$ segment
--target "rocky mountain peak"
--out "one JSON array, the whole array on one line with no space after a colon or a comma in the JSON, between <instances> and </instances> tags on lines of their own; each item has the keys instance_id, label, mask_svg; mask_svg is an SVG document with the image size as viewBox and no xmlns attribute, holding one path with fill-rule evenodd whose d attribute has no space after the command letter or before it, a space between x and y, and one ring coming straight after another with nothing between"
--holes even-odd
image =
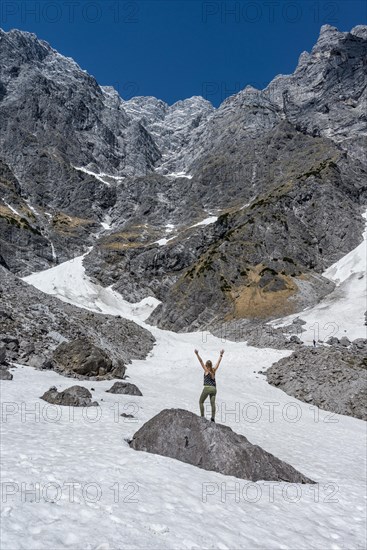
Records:
<instances>
[{"instance_id":1,"label":"rocky mountain peak","mask_svg":"<svg viewBox=\"0 0 367 550\"><path fill-rule=\"evenodd\" d=\"M264 91L250 86L228 98L216 109L203 97L195 96L170 105L154 97L135 97L125 102L111 86L102 87L78 65L28 34L16 33L12 39L19 41L20 54L15 57L0 35L0 144L3 163L0 167L2 198L0 205L1 240L0 259L15 272L29 272L82 253L89 246L95 245L85 262L90 274L105 285L114 285L128 299L138 301L149 294L164 302L150 320L165 327L183 330L199 328L224 313L240 319L254 314L252 294L256 295L256 314L274 315L273 297L281 314L289 308L307 306L330 290L319 277L322 270L358 243L362 225L358 212L365 198L362 185L365 154L363 139L367 136L365 113L365 68L366 42L363 27L357 27L355 36L326 25L312 53L303 53L294 74L276 77ZM25 63L26 51L39 48L45 57L41 63L37 57Z\"/></svg>"},{"instance_id":2,"label":"rocky mountain peak","mask_svg":"<svg viewBox=\"0 0 367 550\"><path fill-rule=\"evenodd\" d=\"M367 39L367 25L356 25L349 33L355 36L356 36L365 40Z\"/></svg>"},{"instance_id":3,"label":"rocky mountain peak","mask_svg":"<svg viewBox=\"0 0 367 550\"><path fill-rule=\"evenodd\" d=\"M7 32L1 30L0 37L1 51L12 51L16 58L18 56L29 62L34 61L42 62L50 53L56 53L46 41L40 40L37 37L34 33L13 29Z\"/></svg>"}]
</instances>

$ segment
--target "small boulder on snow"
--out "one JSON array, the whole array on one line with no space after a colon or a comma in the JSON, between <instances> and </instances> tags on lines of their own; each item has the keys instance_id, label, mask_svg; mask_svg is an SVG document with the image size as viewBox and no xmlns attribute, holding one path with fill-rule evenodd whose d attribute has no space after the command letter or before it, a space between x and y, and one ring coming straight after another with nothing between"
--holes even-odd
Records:
<instances>
[{"instance_id":1,"label":"small boulder on snow","mask_svg":"<svg viewBox=\"0 0 367 550\"><path fill-rule=\"evenodd\" d=\"M326 344L331 345L338 345L339 343L339 339L336 337L330 337L326 342Z\"/></svg>"},{"instance_id":2,"label":"small boulder on snow","mask_svg":"<svg viewBox=\"0 0 367 550\"><path fill-rule=\"evenodd\" d=\"M108 390L106 390L107 392L115 394L124 394L138 396L142 396L141 392L137 386L131 383L125 382L115 382L112 387Z\"/></svg>"},{"instance_id":3,"label":"small boulder on snow","mask_svg":"<svg viewBox=\"0 0 367 550\"><path fill-rule=\"evenodd\" d=\"M290 338L290 342L298 344L302 344L303 343L300 339L300 338L295 335L292 335Z\"/></svg>"},{"instance_id":4,"label":"small boulder on snow","mask_svg":"<svg viewBox=\"0 0 367 550\"><path fill-rule=\"evenodd\" d=\"M13 375L6 369L2 368L1 370L0 368L0 380L11 380L13 379Z\"/></svg>"},{"instance_id":5,"label":"small boulder on snow","mask_svg":"<svg viewBox=\"0 0 367 550\"><path fill-rule=\"evenodd\" d=\"M165 409L144 424L135 434L129 444L134 449L173 458L200 468L248 480L256 481L261 480L282 481L296 483L315 483L294 468L260 447L249 442L247 438L234 432L230 427L212 422L189 411L181 409Z\"/></svg>"},{"instance_id":6,"label":"small boulder on snow","mask_svg":"<svg viewBox=\"0 0 367 550\"><path fill-rule=\"evenodd\" d=\"M42 399L52 404L67 406L84 407L95 406L99 406L97 401L92 402L92 395L86 387L76 385L66 389L62 392L58 392L55 386L52 387L40 397Z\"/></svg>"}]
</instances>

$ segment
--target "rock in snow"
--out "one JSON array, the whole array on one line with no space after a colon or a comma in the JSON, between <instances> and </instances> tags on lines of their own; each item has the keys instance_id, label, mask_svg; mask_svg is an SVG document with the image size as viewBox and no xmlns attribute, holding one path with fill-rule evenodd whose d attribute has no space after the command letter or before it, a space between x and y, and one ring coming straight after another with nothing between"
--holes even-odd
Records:
<instances>
[{"instance_id":1,"label":"rock in snow","mask_svg":"<svg viewBox=\"0 0 367 550\"><path fill-rule=\"evenodd\" d=\"M2 368L1 370L0 368L0 380L11 380L13 379L13 375L6 369Z\"/></svg>"},{"instance_id":2,"label":"rock in snow","mask_svg":"<svg viewBox=\"0 0 367 550\"><path fill-rule=\"evenodd\" d=\"M97 401L91 402L92 395L87 388L80 386L73 386L68 388L61 392L58 392L56 387L54 385L46 392L40 398L52 404L58 405L69 406L81 407L98 406Z\"/></svg>"},{"instance_id":3,"label":"rock in snow","mask_svg":"<svg viewBox=\"0 0 367 550\"><path fill-rule=\"evenodd\" d=\"M138 396L142 396L141 392L137 386L131 383L125 382L116 382L107 392L115 394L124 394Z\"/></svg>"},{"instance_id":4,"label":"rock in snow","mask_svg":"<svg viewBox=\"0 0 367 550\"><path fill-rule=\"evenodd\" d=\"M73 374L85 376L103 376L110 372L112 368L112 362L106 352L94 345L89 339L82 338L69 342L64 342L57 347L53 354L53 361L57 369L66 374Z\"/></svg>"},{"instance_id":5,"label":"rock in snow","mask_svg":"<svg viewBox=\"0 0 367 550\"><path fill-rule=\"evenodd\" d=\"M294 468L258 446L252 444L242 435L236 434L230 427L209 421L183 409L165 409L144 424L134 435L129 445L134 449L173 458L193 465L203 469L213 471L243 479L255 481L263 480L280 481L295 483L315 483Z\"/></svg>"}]
</instances>

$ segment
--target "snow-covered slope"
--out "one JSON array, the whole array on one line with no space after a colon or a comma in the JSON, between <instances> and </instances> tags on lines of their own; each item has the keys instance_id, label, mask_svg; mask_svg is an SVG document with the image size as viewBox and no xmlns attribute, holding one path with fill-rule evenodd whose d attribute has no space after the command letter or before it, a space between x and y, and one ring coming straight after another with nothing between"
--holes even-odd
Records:
<instances>
[{"instance_id":1,"label":"snow-covered slope","mask_svg":"<svg viewBox=\"0 0 367 550\"><path fill-rule=\"evenodd\" d=\"M129 379L141 389L143 397L118 396L104 392L112 385L107 381L81 383L91 389L102 407L86 410L51 407L38 397L53 384L63 390L73 382L52 372L44 372L20 366L15 370L13 382L2 382L2 397L7 414L2 422L2 483L8 494L3 500L1 540L4 548L41 550L46 549L110 550L119 548L186 549L311 549L363 549L365 539L365 423L356 419L328 413L291 398L265 381L257 372L290 352L247 347L244 343L226 342L205 333L177 334L148 326L158 342L147 360L133 362L128 369ZM225 423L319 483L314 486L247 482L199 469L172 459L132 450L125 441L147 420L164 408L179 407L198 412L198 400L202 383L202 371L192 351L198 347L205 358L214 359L223 346L226 351L218 375L217 422ZM85 276L81 257L56 268L28 277L26 281L63 300L88 309L126 316L145 326L146 309L156 306L150 299L135 305L128 304L110 289L100 289ZM121 418L123 412L134 414L135 420ZM37 483L35 497L25 491ZM70 495L70 483L74 483L74 499ZM25 416L25 408L34 412Z\"/></svg>"},{"instance_id":2,"label":"snow-covered slope","mask_svg":"<svg viewBox=\"0 0 367 550\"><path fill-rule=\"evenodd\" d=\"M323 274L327 278L333 281L337 285L334 291L314 307L307 309L299 315L293 315L273 323L274 327L289 324L296 316L300 316L308 323L302 327L306 331L300 336L305 343L312 343L313 339L326 341L330 336L340 337L347 336L350 340L367 337L367 328L364 324L364 315L367 309L367 226L363 236L363 241L352 251L327 269ZM363 216L367 221L367 210Z\"/></svg>"},{"instance_id":3,"label":"snow-covered slope","mask_svg":"<svg viewBox=\"0 0 367 550\"><path fill-rule=\"evenodd\" d=\"M63 301L93 311L113 315L120 315L125 318L136 321L146 319L157 305L159 301L152 297L147 298L136 304L131 304L123 299L120 295L109 287L105 288L99 285L94 284L86 275L83 265L83 255L48 270L31 275L22 279L45 293L56 296Z\"/></svg>"}]
</instances>

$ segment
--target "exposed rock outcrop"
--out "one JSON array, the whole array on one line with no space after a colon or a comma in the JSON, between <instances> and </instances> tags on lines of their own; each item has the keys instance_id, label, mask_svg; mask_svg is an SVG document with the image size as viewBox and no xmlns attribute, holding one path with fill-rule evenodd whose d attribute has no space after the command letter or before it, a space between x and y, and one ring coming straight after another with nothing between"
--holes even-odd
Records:
<instances>
[{"instance_id":1,"label":"exposed rock outcrop","mask_svg":"<svg viewBox=\"0 0 367 550\"><path fill-rule=\"evenodd\" d=\"M94 249L85 260L87 271L104 285L114 285L128 300L136 301L150 294L163 302L151 315L150 322L177 331L207 328L219 322L243 319L262 321L292 313L317 302L333 288L320 273L360 243L364 222L360 214L367 201L365 142L367 136L365 70L367 43L365 25L345 33L325 24L311 53L303 53L293 74L276 77L264 91L250 86L228 98L216 110L204 98L194 97L169 106L153 97L122 100L112 87L100 87L92 76L31 33L14 30L0 33L0 142L2 154L0 161L0 265L22 275L74 256L94 244ZM200 225L204 219L218 216L217 221Z\"/></svg>"},{"instance_id":2,"label":"exposed rock outcrop","mask_svg":"<svg viewBox=\"0 0 367 550\"><path fill-rule=\"evenodd\" d=\"M112 363L111 368L104 376L112 378L124 376L125 367L133 359L144 359L152 348L155 340L150 332L131 321L114 316L95 313L64 303L56 298L45 294L19 279L0 265L0 294L2 305L5 311L13 313L1 318L0 343L5 346L8 361L20 362L39 368L53 368L52 359L54 350L62 344L72 343L60 349L74 350L73 341L78 340L89 342L75 351L79 353L79 360L85 361L89 350L94 346L102 350L96 355L105 358L105 367ZM66 375L73 371L65 369L59 371ZM50 363L45 365L46 360Z\"/></svg>"},{"instance_id":3,"label":"exposed rock outcrop","mask_svg":"<svg viewBox=\"0 0 367 550\"><path fill-rule=\"evenodd\" d=\"M144 424L134 435L129 445L134 449L173 458L193 465L203 469L254 481L264 480L283 481L294 483L314 483L290 465L282 461L258 446L250 443L247 438L232 431L231 427L213 423L186 410L178 409L165 409Z\"/></svg>"},{"instance_id":4,"label":"exposed rock outcrop","mask_svg":"<svg viewBox=\"0 0 367 550\"><path fill-rule=\"evenodd\" d=\"M0 365L5 365L6 363L6 347L4 345L0 345Z\"/></svg>"},{"instance_id":5,"label":"exposed rock outcrop","mask_svg":"<svg viewBox=\"0 0 367 550\"><path fill-rule=\"evenodd\" d=\"M268 382L296 398L325 410L367 420L367 356L365 351L347 349L342 346L311 348L303 347L289 356L280 360L272 365L266 372Z\"/></svg>"}]
</instances>

